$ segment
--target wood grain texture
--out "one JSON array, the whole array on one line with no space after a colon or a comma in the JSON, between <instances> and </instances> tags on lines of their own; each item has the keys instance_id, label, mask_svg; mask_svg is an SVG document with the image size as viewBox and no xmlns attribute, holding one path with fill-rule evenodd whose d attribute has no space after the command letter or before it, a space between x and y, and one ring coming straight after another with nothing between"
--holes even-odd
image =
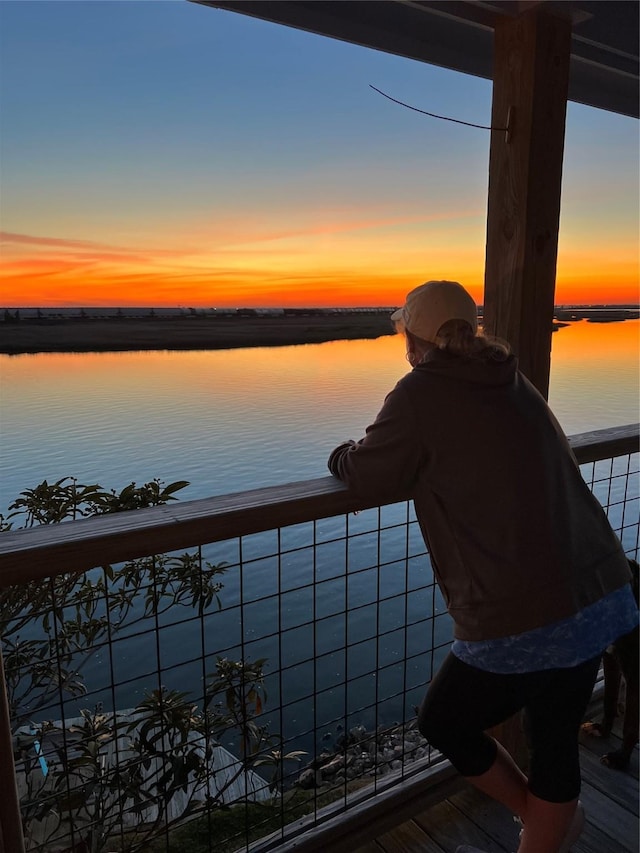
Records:
<instances>
[{"instance_id":1,"label":"wood grain texture","mask_svg":"<svg viewBox=\"0 0 640 853\"><path fill-rule=\"evenodd\" d=\"M511 111L511 132L492 131L490 154L484 310L485 330L509 341L520 360L521 369L546 398L548 392L565 127L571 36L570 22L537 6L517 17L498 20L495 33L492 127L505 127Z\"/></svg>"},{"instance_id":2,"label":"wood grain texture","mask_svg":"<svg viewBox=\"0 0 640 853\"><path fill-rule=\"evenodd\" d=\"M441 802L426 806L414 815L409 826L400 823L396 830L388 830L374 839L384 853L397 853L405 839L415 839L420 836L410 824L416 824L430 840L423 850L452 853L463 843L477 844L481 849L495 853L513 853L517 845L518 828L508 810L460 779L458 784ZM582 743L580 751L583 777L582 799L585 805L587 822L584 832L572 849L572 853L637 853L639 848L638 827L638 782L637 773L638 751L637 746L632 763L636 773L619 773L603 766L598 760L597 739L590 738ZM590 712L597 716L601 709L601 689L594 697L594 702ZM354 853L370 853L364 848L357 848Z\"/></svg>"}]
</instances>

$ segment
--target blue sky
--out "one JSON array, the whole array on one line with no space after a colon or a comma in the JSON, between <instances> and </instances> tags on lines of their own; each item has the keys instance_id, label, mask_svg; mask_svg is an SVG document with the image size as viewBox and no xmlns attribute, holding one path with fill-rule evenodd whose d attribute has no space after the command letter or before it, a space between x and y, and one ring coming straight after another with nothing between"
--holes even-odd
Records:
<instances>
[{"instance_id":1,"label":"blue sky","mask_svg":"<svg viewBox=\"0 0 640 853\"><path fill-rule=\"evenodd\" d=\"M489 132L430 119L391 103L368 88L370 83L415 107L481 124L490 124L491 82L180 0L45 2L4 0L0 4L0 105L0 156L5 304L232 304L397 304L408 287L428 277L459 277L479 296L483 274ZM558 282L559 301L616 301L638 292L638 122L570 103L568 112Z\"/></svg>"}]
</instances>

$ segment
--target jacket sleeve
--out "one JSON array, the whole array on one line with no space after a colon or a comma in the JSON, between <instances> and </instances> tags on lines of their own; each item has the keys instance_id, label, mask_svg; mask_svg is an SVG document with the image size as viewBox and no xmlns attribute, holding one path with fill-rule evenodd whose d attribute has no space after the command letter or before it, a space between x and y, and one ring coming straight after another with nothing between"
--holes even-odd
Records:
<instances>
[{"instance_id":1,"label":"jacket sleeve","mask_svg":"<svg viewBox=\"0 0 640 853\"><path fill-rule=\"evenodd\" d=\"M358 442L346 441L334 449L330 455L328 465L330 472L357 494L368 497L402 494L410 491L415 483L422 460L422 443L417 433L416 419L405 389L399 384L386 398L382 408L375 420L366 430L365 436Z\"/></svg>"}]
</instances>

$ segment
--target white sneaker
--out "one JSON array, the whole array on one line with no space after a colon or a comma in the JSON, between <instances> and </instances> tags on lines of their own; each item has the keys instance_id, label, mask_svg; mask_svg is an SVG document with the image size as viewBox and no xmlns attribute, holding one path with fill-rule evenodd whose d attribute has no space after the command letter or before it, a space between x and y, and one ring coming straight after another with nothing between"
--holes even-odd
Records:
<instances>
[{"instance_id":1,"label":"white sneaker","mask_svg":"<svg viewBox=\"0 0 640 853\"><path fill-rule=\"evenodd\" d=\"M580 800L578 801L573 819L563 843L557 853L570 853L571 847L576 843L583 831L586 820L584 807ZM516 823L523 824L519 817L513 817ZM462 850L460 853L469 853L474 849L469 847L469 851ZM519 833L519 837L522 837L523 828Z\"/></svg>"},{"instance_id":2,"label":"white sneaker","mask_svg":"<svg viewBox=\"0 0 640 853\"><path fill-rule=\"evenodd\" d=\"M558 852L559 853L569 853L572 846L576 843L583 831L585 823L585 811L582 803L578 801L573 819L563 843Z\"/></svg>"}]
</instances>

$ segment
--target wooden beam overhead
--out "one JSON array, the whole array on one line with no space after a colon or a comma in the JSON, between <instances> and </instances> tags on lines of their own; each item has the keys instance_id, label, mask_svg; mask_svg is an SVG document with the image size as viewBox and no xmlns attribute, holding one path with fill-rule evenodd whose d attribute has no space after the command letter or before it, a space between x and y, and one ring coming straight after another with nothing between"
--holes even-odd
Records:
<instances>
[{"instance_id":1,"label":"wooden beam overhead","mask_svg":"<svg viewBox=\"0 0 640 853\"><path fill-rule=\"evenodd\" d=\"M499 20L495 30L492 127L505 127L509 121L510 132L492 131L490 151L484 310L485 330L509 341L520 360L521 369L546 398L548 391L555 284L571 34L571 22L537 5L517 17Z\"/></svg>"},{"instance_id":2,"label":"wooden beam overhead","mask_svg":"<svg viewBox=\"0 0 640 853\"><path fill-rule=\"evenodd\" d=\"M533 5L540 5L552 13L566 14L573 23L569 84L569 100L635 117L640 116L639 59L639 3L635 0L192 0L198 3L255 17L491 80L494 30L502 19L515 17Z\"/></svg>"}]
</instances>

